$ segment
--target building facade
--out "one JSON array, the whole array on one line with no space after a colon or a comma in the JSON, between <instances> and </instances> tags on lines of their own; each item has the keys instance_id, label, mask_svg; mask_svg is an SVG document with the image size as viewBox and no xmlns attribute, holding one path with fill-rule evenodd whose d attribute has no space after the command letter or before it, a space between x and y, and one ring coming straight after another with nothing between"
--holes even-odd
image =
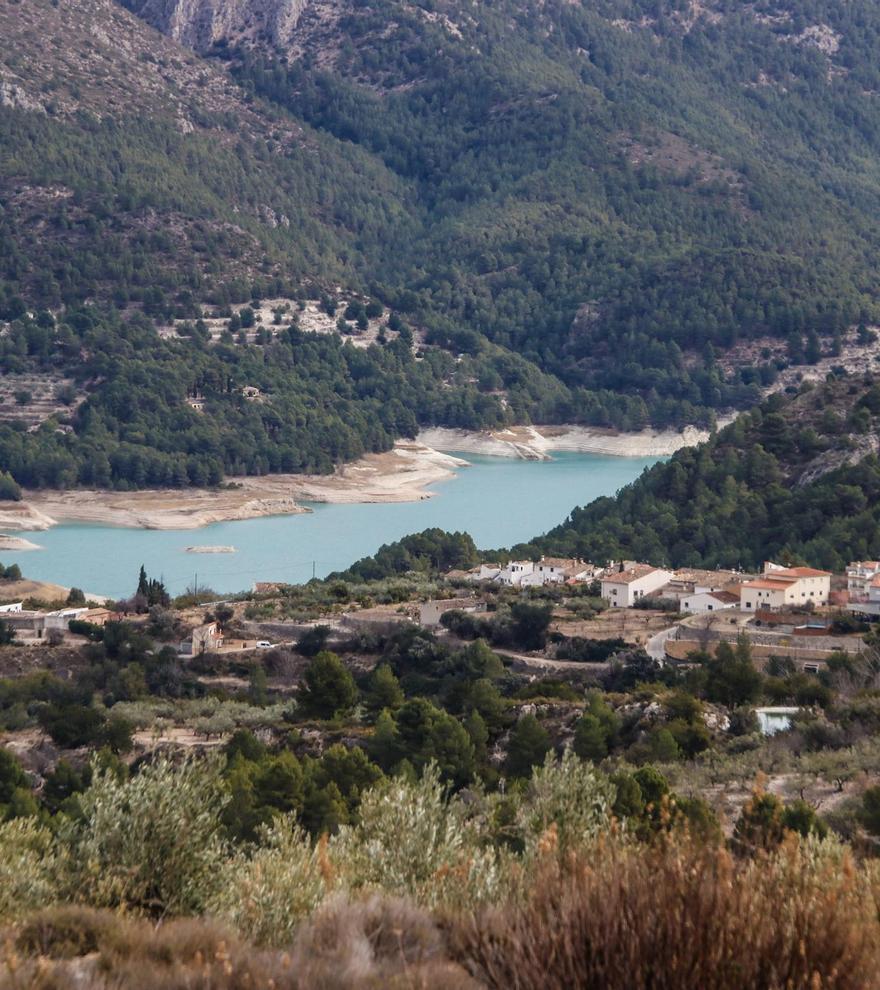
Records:
<instances>
[{"instance_id":1,"label":"building facade","mask_svg":"<svg viewBox=\"0 0 880 990\"><path fill-rule=\"evenodd\" d=\"M651 595L668 584L673 574L669 571L644 564L637 564L627 569L606 575L601 582L601 597L607 600L613 607L631 607L640 599Z\"/></svg>"},{"instance_id":2,"label":"building facade","mask_svg":"<svg viewBox=\"0 0 880 990\"><path fill-rule=\"evenodd\" d=\"M806 567L785 568L772 564L765 564L765 571L758 579L744 583L740 588L740 608L746 611L756 611L760 609L777 609L786 607L827 604L829 600L831 573Z\"/></svg>"}]
</instances>

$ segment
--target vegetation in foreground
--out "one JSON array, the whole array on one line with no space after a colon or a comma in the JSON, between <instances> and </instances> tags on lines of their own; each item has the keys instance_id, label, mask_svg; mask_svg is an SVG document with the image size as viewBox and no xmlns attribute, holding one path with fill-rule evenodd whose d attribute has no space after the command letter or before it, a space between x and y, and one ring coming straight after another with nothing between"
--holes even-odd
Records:
<instances>
[{"instance_id":1,"label":"vegetation in foreground","mask_svg":"<svg viewBox=\"0 0 880 990\"><path fill-rule=\"evenodd\" d=\"M668 799L657 803L652 834L639 838L614 817L615 787L599 772L567 756L560 765L548 761L513 806L476 792L448 797L431 768L418 780L398 779L366 793L359 823L312 845L288 815L276 820L257 844L231 850L223 841L218 778L212 763L158 761L127 783L101 772L80 801L81 815L54 832L32 822L10 822L0 828L5 946L0 962L0 987L51 987L76 982L83 987L353 987L357 986L690 988L787 987L869 988L878 986L880 877L874 861L859 862L837 841L757 828L747 846L691 832Z\"/></svg>"}]
</instances>

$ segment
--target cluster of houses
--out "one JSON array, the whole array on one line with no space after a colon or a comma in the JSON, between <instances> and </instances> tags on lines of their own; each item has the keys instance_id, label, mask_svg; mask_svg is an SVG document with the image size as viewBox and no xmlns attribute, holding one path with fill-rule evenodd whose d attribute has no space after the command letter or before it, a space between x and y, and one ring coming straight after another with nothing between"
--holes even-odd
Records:
<instances>
[{"instance_id":1,"label":"cluster of houses","mask_svg":"<svg viewBox=\"0 0 880 990\"><path fill-rule=\"evenodd\" d=\"M736 608L749 612L813 605L827 605L831 599L831 573L807 567L786 567L770 562L765 563L761 574L756 576L730 571L681 570L671 571L645 564L628 562L612 573L606 572L601 581L601 596L613 606L630 608L646 597L678 600L683 612L700 613Z\"/></svg>"},{"instance_id":2,"label":"cluster of houses","mask_svg":"<svg viewBox=\"0 0 880 990\"><path fill-rule=\"evenodd\" d=\"M759 575L719 570L715 571L687 568L672 570L636 561L613 562L603 567L578 559L543 557L539 561L513 560L503 565L483 563L468 571L452 571L446 576L474 582L524 588L558 584L571 584L599 580L600 594L612 607L630 608L644 599L674 599L686 613L701 613L736 608L750 612L814 605L858 603L860 609L870 611L872 605L880 615L880 562L856 562L847 572L848 594L835 596L831 588L832 573L807 567L787 567L768 561Z\"/></svg>"},{"instance_id":3,"label":"cluster of houses","mask_svg":"<svg viewBox=\"0 0 880 990\"><path fill-rule=\"evenodd\" d=\"M601 573L601 569L582 560L571 558L542 557L538 562L525 560L511 561L504 565L483 563L476 567L466 571L450 571L446 576L451 579L467 580L475 583L490 583L507 586L528 588L552 584L575 583L592 580Z\"/></svg>"}]
</instances>

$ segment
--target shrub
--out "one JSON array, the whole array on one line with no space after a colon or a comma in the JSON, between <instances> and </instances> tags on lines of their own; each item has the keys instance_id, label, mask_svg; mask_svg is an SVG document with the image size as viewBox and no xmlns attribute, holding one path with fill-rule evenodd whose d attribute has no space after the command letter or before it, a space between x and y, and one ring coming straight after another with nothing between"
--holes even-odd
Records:
<instances>
[{"instance_id":1,"label":"shrub","mask_svg":"<svg viewBox=\"0 0 880 990\"><path fill-rule=\"evenodd\" d=\"M0 824L0 920L9 921L22 917L29 911L54 903L58 894L58 876L62 860L49 831L31 818L20 818Z\"/></svg>"},{"instance_id":2,"label":"shrub","mask_svg":"<svg viewBox=\"0 0 880 990\"><path fill-rule=\"evenodd\" d=\"M224 871L225 882L212 901L211 910L246 936L260 943L281 945L289 942L298 924L316 909L334 883L333 871L327 858L325 844L313 847L308 836L295 822L293 816L279 817L264 833L262 846L250 855L244 850L235 855Z\"/></svg>"},{"instance_id":3,"label":"shrub","mask_svg":"<svg viewBox=\"0 0 880 990\"><path fill-rule=\"evenodd\" d=\"M618 840L606 841L596 855L585 853L562 862L548 861L532 882L528 899L462 917L451 933L452 955L489 988L526 987L561 990L574 986L621 990L740 990L745 987L820 987L836 990L863 990L875 986L880 956L880 930L868 877L857 871L839 846L789 839L779 854L753 862L737 862L721 847L678 838L651 845L634 845Z\"/></svg>"},{"instance_id":4,"label":"shrub","mask_svg":"<svg viewBox=\"0 0 880 990\"><path fill-rule=\"evenodd\" d=\"M469 990L478 986L461 968L450 964L447 958L444 939L435 920L422 909L405 900L374 895L356 902L334 897L298 935L295 944L293 963L305 987L429 987L433 990Z\"/></svg>"},{"instance_id":5,"label":"shrub","mask_svg":"<svg viewBox=\"0 0 880 990\"><path fill-rule=\"evenodd\" d=\"M479 824L459 798L447 800L438 768L430 764L418 781L411 782L400 776L381 782L366 793L360 805L360 824L342 828L330 847L332 861L339 866L341 878L348 887L378 889L394 895L410 895L424 905L447 904L470 905L497 896L507 881L501 857L491 848L481 848Z\"/></svg>"},{"instance_id":6,"label":"shrub","mask_svg":"<svg viewBox=\"0 0 880 990\"><path fill-rule=\"evenodd\" d=\"M536 848L551 826L560 850L590 841L609 826L615 797L615 789L606 776L578 758L571 750L566 750L560 761L548 753L543 765L534 772L518 817L519 824L525 837L527 850Z\"/></svg>"},{"instance_id":7,"label":"shrub","mask_svg":"<svg viewBox=\"0 0 880 990\"><path fill-rule=\"evenodd\" d=\"M121 926L120 919L111 913L77 905L58 905L32 914L19 928L15 943L16 949L27 955L37 955L52 958L71 958L97 952L108 938L119 935Z\"/></svg>"},{"instance_id":8,"label":"shrub","mask_svg":"<svg viewBox=\"0 0 880 990\"><path fill-rule=\"evenodd\" d=\"M221 814L228 798L219 776L219 762L187 758L176 767L164 756L127 781L120 781L114 773L93 764L93 782L79 798L82 818L64 824L59 837L70 851L66 879L70 899L100 907L121 907L156 915L178 914L201 911L219 883L226 850L221 837Z\"/></svg>"}]
</instances>

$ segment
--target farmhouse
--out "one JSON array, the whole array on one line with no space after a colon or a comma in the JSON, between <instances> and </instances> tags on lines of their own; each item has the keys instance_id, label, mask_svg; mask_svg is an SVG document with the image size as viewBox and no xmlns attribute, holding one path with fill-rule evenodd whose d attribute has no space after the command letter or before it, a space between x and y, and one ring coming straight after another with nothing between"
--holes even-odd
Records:
<instances>
[{"instance_id":1,"label":"farmhouse","mask_svg":"<svg viewBox=\"0 0 880 990\"><path fill-rule=\"evenodd\" d=\"M802 606L811 603L818 605L825 605L829 601L831 573L806 567L785 568L769 562L764 565L764 572L757 580L745 582L740 588L740 608L746 611L756 611L760 609L778 609L787 606Z\"/></svg>"},{"instance_id":2,"label":"farmhouse","mask_svg":"<svg viewBox=\"0 0 880 990\"><path fill-rule=\"evenodd\" d=\"M862 600L851 604L850 610L858 614L874 617L880 617L880 573L872 578L867 587L867 594L862 596Z\"/></svg>"},{"instance_id":3,"label":"farmhouse","mask_svg":"<svg viewBox=\"0 0 880 990\"><path fill-rule=\"evenodd\" d=\"M532 561L511 561L501 569L495 579L498 583L513 586L521 586L526 578L533 574L535 565Z\"/></svg>"},{"instance_id":4,"label":"farmhouse","mask_svg":"<svg viewBox=\"0 0 880 990\"><path fill-rule=\"evenodd\" d=\"M216 621L202 625L194 629L190 639L181 643L180 653L195 656L214 651L223 646L223 638Z\"/></svg>"},{"instance_id":5,"label":"farmhouse","mask_svg":"<svg viewBox=\"0 0 880 990\"><path fill-rule=\"evenodd\" d=\"M535 563L531 574L525 577L521 583L525 585L540 585L588 580L595 575L596 569L593 565L577 558L565 558L543 557Z\"/></svg>"},{"instance_id":6,"label":"farmhouse","mask_svg":"<svg viewBox=\"0 0 880 990\"><path fill-rule=\"evenodd\" d=\"M733 592L723 591L700 591L681 598L681 606L683 611L698 614L738 607L739 603L739 596Z\"/></svg>"},{"instance_id":7,"label":"farmhouse","mask_svg":"<svg viewBox=\"0 0 880 990\"><path fill-rule=\"evenodd\" d=\"M668 584L672 576L672 572L646 564L636 564L628 568L605 576L601 583L601 597L607 600L613 607L630 607L641 598L652 594Z\"/></svg>"},{"instance_id":8,"label":"farmhouse","mask_svg":"<svg viewBox=\"0 0 880 990\"><path fill-rule=\"evenodd\" d=\"M675 598L681 601L701 593L714 592L729 592L738 593L739 586L745 581L749 580L754 576L732 571L682 568L675 571L668 585L662 589L661 596L667 598Z\"/></svg>"}]
</instances>

